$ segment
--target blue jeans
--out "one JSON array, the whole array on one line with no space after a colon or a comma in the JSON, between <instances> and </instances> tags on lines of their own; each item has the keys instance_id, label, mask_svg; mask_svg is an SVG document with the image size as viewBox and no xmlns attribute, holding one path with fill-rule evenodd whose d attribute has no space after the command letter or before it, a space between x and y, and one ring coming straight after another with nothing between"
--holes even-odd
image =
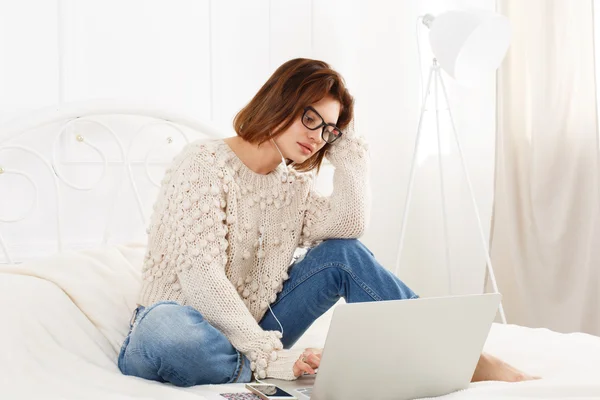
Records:
<instances>
[{"instance_id":1,"label":"blue jeans","mask_svg":"<svg viewBox=\"0 0 600 400\"><path fill-rule=\"evenodd\" d=\"M240 382L251 382L252 376L249 360L232 346L226 336L209 324L197 310L190 306L183 306L171 301L153 304L147 308L140 306L134 312L129 333L124 342L118 358L118 365L122 373L161 382L169 382L177 386L190 386L202 384L216 384ZM285 283L275 302L271 306L273 314L268 310L259 325L266 330L280 330L279 325L273 316L274 312L282 325L284 330L282 341L284 348L291 348L316 319L328 310L343 296L347 303L407 299L418 297L406 285L378 263L371 252L359 240L337 240L328 240L309 250L302 259L293 264L289 273L290 277Z\"/></svg>"}]
</instances>

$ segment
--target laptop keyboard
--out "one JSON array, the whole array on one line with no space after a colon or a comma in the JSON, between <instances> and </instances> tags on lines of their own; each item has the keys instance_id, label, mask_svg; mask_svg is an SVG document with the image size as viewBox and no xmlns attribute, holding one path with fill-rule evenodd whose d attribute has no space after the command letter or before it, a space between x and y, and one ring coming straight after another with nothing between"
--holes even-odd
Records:
<instances>
[{"instance_id":1,"label":"laptop keyboard","mask_svg":"<svg viewBox=\"0 0 600 400\"><path fill-rule=\"evenodd\" d=\"M312 393L312 387L306 387L308 388L304 388L294 389L300 394L301 394L307 398L311 398L310 397Z\"/></svg>"}]
</instances>

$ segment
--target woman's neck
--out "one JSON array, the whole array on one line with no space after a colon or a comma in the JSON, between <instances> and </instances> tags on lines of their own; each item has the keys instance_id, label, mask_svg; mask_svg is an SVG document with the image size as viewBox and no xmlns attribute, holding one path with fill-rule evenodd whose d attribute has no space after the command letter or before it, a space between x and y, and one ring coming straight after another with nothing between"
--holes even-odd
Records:
<instances>
[{"instance_id":1,"label":"woman's neck","mask_svg":"<svg viewBox=\"0 0 600 400\"><path fill-rule=\"evenodd\" d=\"M281 156L274 144L270 141L265 142L259 146L246 141L242 138L237 136L224 139L225 142L246 166L253 171L259 174L266 175L274 171L281 162Z\"/></svg>"}]
</instances>

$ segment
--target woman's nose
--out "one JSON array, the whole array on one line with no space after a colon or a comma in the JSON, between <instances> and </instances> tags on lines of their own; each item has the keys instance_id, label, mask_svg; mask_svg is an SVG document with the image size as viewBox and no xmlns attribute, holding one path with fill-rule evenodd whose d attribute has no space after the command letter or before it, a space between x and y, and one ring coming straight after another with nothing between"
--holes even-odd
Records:
<instances>
[{"instance_id":1,"label":"woman's nose","mask_svg":"<svg viewBox=\"0 0 600 400\"><path fill-rule=\"evenodd\" d=\"M309 136L312 141L318 145L322 144L321 129L322 128L314 130L309 130Z\"/></svg>"}]
</instances>

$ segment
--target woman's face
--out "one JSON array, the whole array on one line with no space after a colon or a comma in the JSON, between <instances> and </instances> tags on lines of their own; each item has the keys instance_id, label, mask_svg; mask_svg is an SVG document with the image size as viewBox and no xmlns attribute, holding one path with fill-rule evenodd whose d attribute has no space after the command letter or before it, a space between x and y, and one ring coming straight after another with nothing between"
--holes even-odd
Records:
<instances>
[{"instance_id":1,"label":"woman's face","mask_svg":"<svg viewBox=\"0 0 600 400\"><path fill-rule=\"evenodd\" d=\"M274 140L285 158L293 161L297 164L300 164L316 154L323 148L326 143L321 136L323 128L312 130L308 129L302 122L302 115L293 122L290 127ZM330 97L325 97L321 100L311 105L323 119L325 123L329 123L336 124L339 116L341 106L339 102ZM317 123L320 124L319 117L311 113L312 117L317 118Z\"/></svg>"}]
</instances>

